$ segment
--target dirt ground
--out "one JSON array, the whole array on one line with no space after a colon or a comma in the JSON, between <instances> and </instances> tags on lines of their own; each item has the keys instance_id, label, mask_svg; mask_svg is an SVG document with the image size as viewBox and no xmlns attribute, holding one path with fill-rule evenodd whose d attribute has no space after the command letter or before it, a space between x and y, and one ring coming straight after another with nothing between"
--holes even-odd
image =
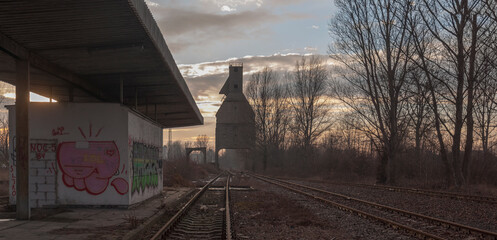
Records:
<instances>
[{"instance_id":1,"label":"dirt ground","mask_svg":"<svg viewBox=\"0 0 497 240\"><path fill-rule=\"evenodd\" d=\"M4 196L8 195L8 175L9 177L8 169L6 168L0 168L0 196Z\"/></svg>"},{"instance_id":2,"label":"dirt ground","mask_svg":"<svg viewBox=\"0 0 497 240\"><path fill-rule=\"evenodd\" d=\"M251 185L256 190L250 191L232 191L233 228L237 239L357 239L411 239L410 237L404 236L398 232L357 216L334 208L328 207L320 203L271 185L252 179L248 179L233 183L233 185Z\"/></svg>"}]
</instances>

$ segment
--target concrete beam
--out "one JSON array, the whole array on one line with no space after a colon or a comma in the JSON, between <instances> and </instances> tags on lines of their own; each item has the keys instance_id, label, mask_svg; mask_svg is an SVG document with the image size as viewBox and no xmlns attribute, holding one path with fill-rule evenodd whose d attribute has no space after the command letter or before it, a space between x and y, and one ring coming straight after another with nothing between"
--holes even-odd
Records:
<instances>
[{"instance_id":1,"label":"concrete beam","mask_svg":"<svg viewBox=\"0 0 497 240\"><path fill-rule=\"evenodd\" d=\"M16 123L16 179L13 181L16 181L16 208L17 214L16 216L18 220L30 220L29 182L29 123L30 81L30 63L26 60L17 60L16 63L17 74L16 79Z\"/></svg>"},{"instance_id":2,"label":"concrete beam","mask_svg":"<svg viewBox=\"0 0 497 240\"><path fill-rule=\"evenodd\" d=\"M17 59L27 60L32 67L35 67L52 75L59 78L64 80L83 90L89 94L100 99L106 99L105 95L95 86L91 84L86 80L67 70L57 65L52 63L40 56L34 53L28 52L30 51L0 32L0 49Z\"/></svg>"}]
</instances>

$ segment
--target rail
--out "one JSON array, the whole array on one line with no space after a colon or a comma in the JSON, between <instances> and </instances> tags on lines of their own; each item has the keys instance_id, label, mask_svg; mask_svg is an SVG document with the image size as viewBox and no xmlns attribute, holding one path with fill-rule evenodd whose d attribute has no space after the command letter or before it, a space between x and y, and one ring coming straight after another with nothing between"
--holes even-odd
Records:
<instances>
[{"instance_id":1,"label":"rail","mask_svg":"<svg viewBox=\"0 0 497 240\"><path fill-rule=\"evenodd\" d=\"M165 235L177 222L187 211L200 197L209 187L212 183L216 181L223 173L221 173L215 177L204 186L174 215L155 235L151 238L151 240L155 240L162 239Z\"/></svg>"},{"instance_id":2,"label":"rail","mask_svg":"<svg viewBox=\"0 0 497 240\"><path fill-rule=\"evenodd\" d=\"M421 235L433 239L443 239L439 237L395 222L393 222L387 219L371 215L362 211L345 206L340 204L302 191L286 185L299 187L325 194L358 202L389 211L398 213L402 215L412 216L421 219L429 221L431 223L435 223L439 225L451 226L458 230L465 230L471 233L477 233L481 235L489 236L497 240L497 233L465 225L428 216L383 205L355 198L341 194L334 193L320 189L296 183L295 183L260 175L249 174L259 179L288 189L327 203L337 207L340 209L355 213L361 216L366 216L368 217L408 231L417 235Z\"/></svg>"},{"instance_id":3,"label":"rail","mask_svg":"<svg viewBox=\"0 0 497 240\"><path fill-rule=\"evenodd\" d=\"M231 226L230 207L230 197L229 193L230 189L230 179L231 173L229 173L226 181L225 198L225 215L226 235L225 233L226 240L231 240L232 238Z\"/></svg>"},{"instance_id":4,"label":"rail","mask_svg":"<svg viewBox=\"0 0 497 240\"><path fill-rule=\"evenodd\" d=\"M327 184L341 185L357 187L369 188L389 190L390 191L405 192L422 195L462 200L466 200L486 203L493 204L497 204L497 197L465 194L455 193L443 191L438 191L422 189L414 188L402 187L383 185L364 184L356 183L335 182L322 180L318 180L295 178L284 178L287 180L302 181L309 182L313 182Z\"/></svg>"}]
</instances>

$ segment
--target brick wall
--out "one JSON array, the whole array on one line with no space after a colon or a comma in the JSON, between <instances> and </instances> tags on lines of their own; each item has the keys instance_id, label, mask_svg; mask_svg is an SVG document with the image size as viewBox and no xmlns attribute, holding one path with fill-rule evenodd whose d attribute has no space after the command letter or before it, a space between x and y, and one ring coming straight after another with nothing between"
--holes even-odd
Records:
<instances>
[{"instance_id":1,"label":"brick wall","mask_svg":"<svg viewBox=\"0 0 497 240\"><path fill-rule=\"evenodd\" d=\"M30 204L32 208L52 206L56 204L56 187L57 171L56 152L57 140L47 140L31 139L30 144Z\"/></svg>"}]
</instances>

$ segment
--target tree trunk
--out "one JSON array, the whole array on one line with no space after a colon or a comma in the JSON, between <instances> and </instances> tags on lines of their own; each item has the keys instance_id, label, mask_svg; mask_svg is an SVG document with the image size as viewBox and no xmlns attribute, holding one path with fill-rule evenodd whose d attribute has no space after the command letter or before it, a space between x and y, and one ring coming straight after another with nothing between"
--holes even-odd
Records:
<instances>
[{"instance_id":1,"label":"tree trunk","mask_svg":"<svg viewBox=\"0 0 497 240\"><path fill-rule=\"evenodd\" d=\"M457 54L456 58L457 68L457 87L455 103L456 112L455 113L455 122L452 146L452 163L455 174L455 181L456 187L460 187L463 183L464 179L463 178L462 170L460 153L461 141L462 129L464 122L463 116L464 94L465 71L466 67L465 57L464 38L464 30L465 22L464 20L465 16L463 16L459 23L457 27Z\"/></svg>"},{"instance_id":2,"label":"tree trunk","mask_svg":"<svg viewBox=\"0 0 497 240\"><path fill-rule=\"evenodd\" d=\"M388 158L385 150L383 153L380 153L380 162L378 166L377 173L377 177L376 182L379 184L386 184L387 182L387 172Z\"/></svg>"},{"instance_id":3,"label":"tree trunk","mask_svg":"<svg viewBox=\"0 0 497 240\"><path fill-rule=\"evenodd\" d=\"M473 144L474 118L473 120L474 95L474 84L476 80L475 72L476 48L477 34L478 30L477 21L477 15L474 15L471 22L472 26L472 43L470 51L469 67L468 88L467 125L467 135L466 140L465 151L463 161L462 170L464 183L467 181L469 172L469 163L471 159Z\"/></svg>"},{"instance_id":4,"label":"tree trunk","mask_svg":"<svg viewBox=\"0 0 497 240\"><path fill-rule=\"evenodd\" d=\"M263 172L265 172L267 167L268 152L267 148L267 144L266 143L263 147Z\"/></svg>"},{"instance_id":5,"label":"tree trunk","mask_svg":"<svg viewBox=\"0 0 497 240\"><path fill-rule=\"evenodd\" d=\"M449 187L454 185L455 183L455 175L454 170L449 162L449 161L442 134L441 129L440 117L438 109L438 105L437 101L431 80L430 78L429 80L430 89L430 93L433 103L433 110L435 117L435 128L437 133L437 137L440 147L439 145L440 156L443 163L445 167L445 172L446 180L447 184Z\"/></svg>"}]
</instances>

